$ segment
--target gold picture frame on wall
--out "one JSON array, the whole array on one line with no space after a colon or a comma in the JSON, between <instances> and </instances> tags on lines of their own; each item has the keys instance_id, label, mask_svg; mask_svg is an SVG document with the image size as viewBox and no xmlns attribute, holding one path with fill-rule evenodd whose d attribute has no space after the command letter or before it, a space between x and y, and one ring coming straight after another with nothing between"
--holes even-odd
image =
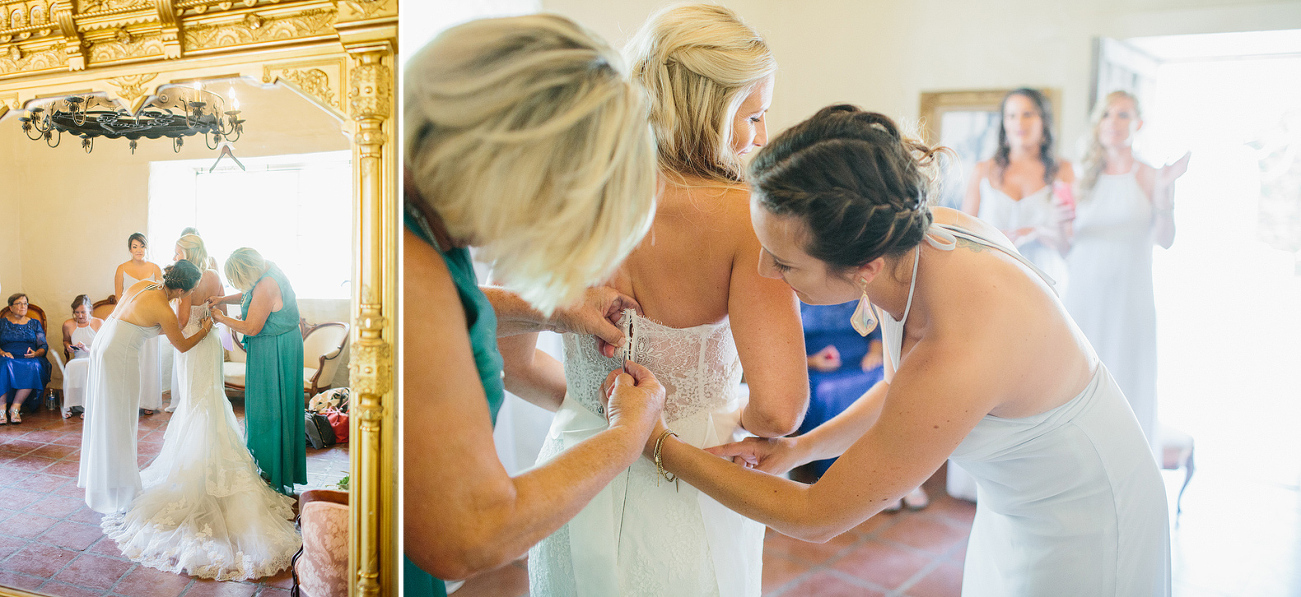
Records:
<instances>
[{"instance_id":1,"label":"gold picture frame on wall","mask_svg":"<svg viewBox=\"0 0 1301 597\"><path fill-rule=\"evenodd\" d=\"M0 119L40 98L102 93L133 109L162 87L178 83L239 78L288 87L340 119L351 140L354 219L350 349L352 394L350 459L349 596L397 596L400 559L397 528L396 365L398 207L396 89L398 0L0 0ZM0 586L0 596L28 596L37 594Z\"/></svg>"},{"instance_id":2,"label":"gold picture frame on wall","mask_svg":"<svg viewBox=\"0 0 1301 597\"><path fill-rule=\"evenodd\" d=\"M945 156L942 170L944 175L938 204L959 209L970 172L977 162L991 157L995 148L1002 100L1012 89L1004 89L966 90L921 93L919 114L921 130L927 143L944 145L954 151L956 158ZM1038 88L1049 100L1054 115L1060 115L1060 90L1048 88ZM1053 133L1060 139L1060 123L1054 120Z\"/></svg>"}]
</instances>

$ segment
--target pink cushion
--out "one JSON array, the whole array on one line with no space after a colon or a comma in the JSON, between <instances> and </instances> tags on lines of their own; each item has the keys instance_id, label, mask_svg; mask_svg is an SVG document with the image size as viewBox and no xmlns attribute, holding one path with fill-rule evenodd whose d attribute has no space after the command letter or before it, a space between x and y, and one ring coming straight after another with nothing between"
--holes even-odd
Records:
<instances>
[{"instance_id":1,"label":"pink cushion","mask_svg":"<svg viewBox=\"0 0 1301 597\"><path fill-rule=\"evenodd\" d=\"M300 520L303 536L303 554L299 559L297 565L300 587L303 593L312 597L348 597L348 537L349 515L348 506L324 501L312 501L304 505Z\"/></svg>"}]
</instances>

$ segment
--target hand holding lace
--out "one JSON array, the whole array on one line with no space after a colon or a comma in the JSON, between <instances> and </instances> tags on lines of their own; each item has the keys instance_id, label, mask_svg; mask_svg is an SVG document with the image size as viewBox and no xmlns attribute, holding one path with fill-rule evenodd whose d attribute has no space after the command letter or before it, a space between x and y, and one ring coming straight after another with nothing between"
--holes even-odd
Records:
<instances>
[{"instance_id":1,"label":"hand holding lace","mask_svg":"<svg viewBox=\"0 0 1301 597\"><path fill-rule=\"evenodd\" d=\"M665 398L665 389L651 372L637 363L629 361L625 364L626 374L622 368L611 372L602 386L601 394L606 416L611 428L622 427L630 429L642 444L646 444L657 426L662 426L662 414Z\"/></svg>"},{"instance_id":2,"label":"hand holding lace","mask_svg":"<svg viewBox=\"0 0 1301 597\"><path fill-rule=\"evenodd\" d=\"M553 330L562 333L574 333L582 335L593 335L597 337L598 349L603 355L610 357L614 356L615 350L623 346L627 341L618 325L624 309L633 308L640 314L642 309L636 300L608 287L592 287L584 291L583 297L578 303L558 309L552 319Z\"/></svg>"}]
</instances>

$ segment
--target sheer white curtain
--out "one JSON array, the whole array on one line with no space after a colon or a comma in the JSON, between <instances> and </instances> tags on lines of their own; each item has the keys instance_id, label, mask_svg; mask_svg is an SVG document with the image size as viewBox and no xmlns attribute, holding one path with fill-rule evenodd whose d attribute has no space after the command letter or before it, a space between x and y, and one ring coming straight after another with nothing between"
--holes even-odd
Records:
<instances>
[{"instance_id":1,"label":"sheer white curtain","mask_svg":"<svg viewBox=\"0 0 1301 597\"><path fill-rule=\"evenodd\" d=\"M210 173L211 159L151 163L149 236L153 245L152 257L162 263L171 262L173 244L184 227L197 227L210 255L216 258L220 269L231 252L240 247L253 247L284 270L299 298L346 299L350 297L353 221L350 151L240 159L248 170L224 168Z\"/></svg>"}]
</instances>

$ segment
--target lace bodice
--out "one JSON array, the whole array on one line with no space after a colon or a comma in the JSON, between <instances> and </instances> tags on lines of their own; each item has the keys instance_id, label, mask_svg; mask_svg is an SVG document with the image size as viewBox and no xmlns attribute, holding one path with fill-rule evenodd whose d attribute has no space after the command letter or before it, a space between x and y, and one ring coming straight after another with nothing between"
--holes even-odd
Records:
<instances>
[{"instance_id":1,"label":"lace bodice","mask_svg":"<svg viewBox=\"0 0 1301 597\"><path fill-rule=\"evenodd\" d=\"M186 326L182 331L184 336L189 337L199 332L203 321L211 317L211 312L200 304L200 306L190 306L190 315Z\"/></svg>"},{"instance_id":2,"label":"lace bodice","mask_svg":"<svg viewBox=\"0 0 1301 597\"><path fill-rule=\"evenodd\" d=\"M665 419L668 423L723 406L735 395L741 376L741 367L729 321L686 328L671 328L637 315L628 309L620 323L630 341L622 354L609 358L599 354L594 337L569 334L564 335L565 372L570 395L592 412L603 415L600 399L600 386L611 371L620 367L625 356L651 370L666 390Z\"/></svg>"}]
</instances>

